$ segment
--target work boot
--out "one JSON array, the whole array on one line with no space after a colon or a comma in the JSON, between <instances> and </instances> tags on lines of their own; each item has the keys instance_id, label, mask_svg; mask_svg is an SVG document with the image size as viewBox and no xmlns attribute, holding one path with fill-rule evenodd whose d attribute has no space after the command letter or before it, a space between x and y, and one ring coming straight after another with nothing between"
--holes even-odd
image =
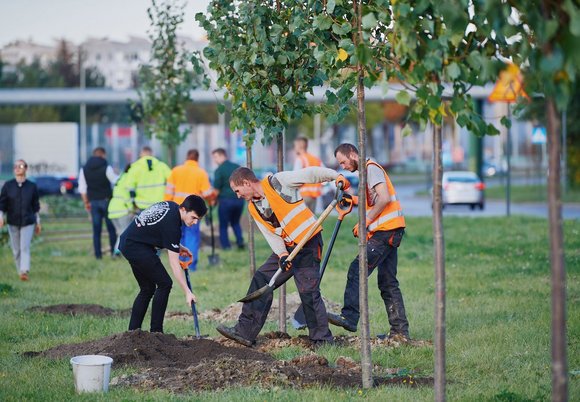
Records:
<instances>
[{"instance_id":1,"label":"work boot","mask_svg":"<svg viewBox=\"0 0 580 402\"><path fill-rule=\"evenodd\" d=\"M28 278L28 273L21 273L20 276L20 280L23 281L28 281L29 277Z\"/></svg>"},{"instance_id":2,"label":"work boot","mask_svg":"<svg viewBox=\"0 0 580 402\"><path fill-rule=\"evenodd\" d=\"M387 340L402 343L408 343L410 339L409 338L408 336L401 333L393 332L392 331L387 334L381 334L377 335L377 338L383 340Z\"/></svg>"},{"instance_id":3,"label":"work boot","mask_svg":"<svg viewBox=\"0 0 580 402\"><path fill-rule=\"evenodd\" d=\"M328 320L331 324L342 327L345 329L350 332L356 332L357 330L357 325L349 322L346 318L341 315L332 313L328 312L330 313L327 313Z\"/></svg>"},{"instance_id":4,"label":"work boot","mask_svg":"<svg viewBox=\"0 0 580 402\"><path fill-rule=\"evenodd\" d=\"M251 341L245 338L238 334L234 327L227 327L223 325L219 325L221 326L216 327L217 331L222 335L227 338L235 341L247 347L252 347L255 343L255 341Z\"/></svg>"}]
</instances>

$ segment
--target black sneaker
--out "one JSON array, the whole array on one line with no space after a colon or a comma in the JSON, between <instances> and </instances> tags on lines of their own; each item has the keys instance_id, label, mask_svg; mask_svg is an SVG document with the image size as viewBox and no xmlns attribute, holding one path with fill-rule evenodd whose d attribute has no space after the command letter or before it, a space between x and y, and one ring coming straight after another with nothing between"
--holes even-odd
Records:
<instances>
[{"instance_id":1,"label":"black sneaker","mask_svg":"<svg viewBox=\"0 0 580 402\"><path fill-rule=\"evenodd\" d=\"M348 331L351 332L356 332L357 330L357 325L355 324L350 323L346 318L341 315L332 313L327 313L328 320L331 324L342 327Z\"/></svg>"},{"instance_id":2,"label":"black sneaker","mask_svg":"<svg viewBox=\"0 0 580 402\"><path fill-rule=\"evenodd\" d=\"M217 331L222 335L227 338L235 341L247 347L252 347L255 343L255 341L251 341L243 337L237 333L234 327L227 327L223 325L219 325L221 326L216 327Z\"/></svg>"}]
</instances>

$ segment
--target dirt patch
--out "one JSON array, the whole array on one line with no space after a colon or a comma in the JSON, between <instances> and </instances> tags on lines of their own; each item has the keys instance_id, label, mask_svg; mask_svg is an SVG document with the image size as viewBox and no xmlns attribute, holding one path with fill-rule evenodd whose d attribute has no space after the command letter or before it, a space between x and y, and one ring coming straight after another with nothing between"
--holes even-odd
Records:
<instances>
[{"instance_id":1,"label":"dirt patch","mask_svg":"<svg viewBox=\"0 0 580 402\"><path fill-rule=\"evenodd\" d=\"M29 357L40 356L51 358L69 358L73 356L87 354L100 354L112 357L114 361L113 368L121 366L130 366L142 368L143 372L113 378L111 385L135 387L142 390L163 389L178 393L206 390L219 390L231 387L258 386L269 388L277 386L285 388L300 388L324 385L346 388L356 388L361 386L360 364L346 357L338 357L335 366L331 366L325 358L312 353L297 357L291 361L279 361L257 349L234 346L229 346L223 341L216 342L210 339L178 339L174 335L148 332L137 330L114 335L98 340L75 344L61 345L42 352L28 352L24 354ZM407 372L400 375L398 369L385 369L377 366L375 383L379 385L388 384L399 384L413 387L432 384L432 378L415 378ZM276 342L294 342L287 334L270 333L258 338L263 346L271 346ZM295 343L306 347L307 337L298 337Z\"/></svg>"},{"instance_id":2,"label":"dirt patch","mask_svg":"<svg viewBox=\"0 0 580 402\"><path fill-rule=\"evenodd\" d=\"M42 356L50 358L66 358L78 355L93 354L107 355L113 358L115 365L127 365L151 368L160 368L173 366L179 368L184 368L197 363L205 359L211 359L225 357L239 360L272 361L272 357L249 348L232 348L208 339L191 339L181 340L170 334L154 333L138 330L117 334L97 340L74 344L65 344L39 353L31 352L26 352L26 356Z\"/></svg>"},{"instance_id":3,"label":"dirt patch","mask_svg":"<svg viewBox=\"0 0 580 402\"><path fill-rule=\"evenodd\" d=\"M199 318L205 320L218 321L216 322L226 323L236 321L241 312L243 303L235 302L222 309L211 309L213 310L199 312ZM299 295L296 291L287 295L286 300L287 319L290 320L301 303ZM276 321L278 320L279 310L279 299L275 296L267 320ZM171 312L166 314L166 318L174 319L191 320L191 313L179 312ZM340 311L341 305L324 297L323 298L327 311Z\"/></svg>"},{"instance_id":4,"label":"dirt patch","mask_svg":"<svg viewBox=\"0 0 580 402\"><path fill-rule=\"evenodd\" d=\"M60 305L44 306L34 306L28 309L28 311L49 313L56 314L64 314L73 316L85 314L99 316L103 316L126 315L130 314L130 309L126 310L116 310L98 305L94 304L58 304Z\"/></svg>"}]
</instances>

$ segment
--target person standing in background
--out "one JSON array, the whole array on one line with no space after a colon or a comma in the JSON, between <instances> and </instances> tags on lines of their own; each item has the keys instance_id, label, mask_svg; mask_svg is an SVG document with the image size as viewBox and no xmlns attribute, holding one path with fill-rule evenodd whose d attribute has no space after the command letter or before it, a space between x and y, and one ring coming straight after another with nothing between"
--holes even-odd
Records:
<instances>
[{"instance_id":1,"label":"person standing in background","mask_svg":"<svg viewBox=\"0 0 580 402\"><path fill-rule=\"evenodd\" d=\"M115 228L117 235L117 239L115 244L114 255L119 255L120 251L118 250L120 234L128 227L134 216L135 207L134 206L134 201L127 186L127 173L131 166L132 165L128 163L124 171L119 177L112 191L112 197L107 208L108 217L112 222Z\"/></svg>"},{"instance_id":2,"label":"person standing in background","mask_svg":"<svg viewBox=\"0 0 580 402\"><path fill-rule=\"evenodd\" d=\"M32 239L34 233L40 234L41 228L39 212L40 208L38 191L36 184L26 179L27 163L21 159L17 159L13 167L15 178L6 182L3 186L0 192L0 229L7 221L12 250L18 272L22 281L27 281L29 278L30 264L30 247Z\"/></svg>"},{"instance_id":3,"label":"person standing in background","mask_svg":"<svg viewBox=\"0 0 580 402\"><path fill-rule=\"evenodd\" d=\"M127 173L127 186L131 192L131 195L135 202L136 207L141 211L156 203L163 200L165 191L166 181L170 174L171 170L168 165L153 156L151 147L145 146L141 150L140 158L131 165L131 169Z\"/></svg>"},{"instance_id":4,"label":"person standing in background","mask_svg":"<svg viewBox=\"0 0 580 402\"><path fill-rule=\"evenodd\" d=\"M221 248L226 250L231 249L231 246L228 234L228 229L230 225L235 233L237 247L241 250L245 248L240 221L244 206L244 200L238 198L229 185L229 180L233 171L240 167L239 165L230 161L227 157L226 151L222 148L218 148L212 151L212 156L214 161L218 166L214 173L214 187L217 192L219 227L219 233Z\"/></svg>"},{"instance_id":5,"label":"person standing in background","mask_svg":"<svg viewBox=\"0 0 580 402\"><path fill-rule=\"evenodd\" d=\"M107 211L109 202L112 196L112 187L116 182L118 177L106 160L106 152L103 147L98 147L93 150L93 154L79 172L78 189L84 202L85 208L91 215L93 234L93 240L94 254L96 259L102 259L101 237L102 223L104 218L109 237L111 255L114 255L115 245L117 237L114 225L108 217Z\"/></svg>"},{"instance_id":6,"label":"person standing in background","mask_svg":"<svg viewBox=\"0 0 580 402\"><path fill-rule=\"evenodd\" d=\"M307 152L308 144L308 138L301 136L294 139L294 150L296 157L293 170L299 170L307 167L316 166L323 166L323 165L320 159L312 154ZM322 195L322 184L318 183L305 183L300 189L300 193L306 205L311 211L316 212L317 199Z\"/></svg>"},{"instance_id":7,"label":"person standing in background","mask_svg":"<svg viewBox=\"0 0 580 402\"><path fill-rule=\"evenodd\" d=\"M164 197L164 201L172 201L180 205L188 195L197 195L212 203L215 198L214 192L210 184L207 172L198 165L199 153L197 149L190 149L187 153L186 161L182 164L173 168L167 180ZM189 250L193 256L192 261L188 268L191 271L195 271L197 267L198 257L201 235L199 221L191 225L182 225L181 229L182 231L181 244ZM179 256L182 261L188 260L187 256Z\"/></svg>"}]
</instances>

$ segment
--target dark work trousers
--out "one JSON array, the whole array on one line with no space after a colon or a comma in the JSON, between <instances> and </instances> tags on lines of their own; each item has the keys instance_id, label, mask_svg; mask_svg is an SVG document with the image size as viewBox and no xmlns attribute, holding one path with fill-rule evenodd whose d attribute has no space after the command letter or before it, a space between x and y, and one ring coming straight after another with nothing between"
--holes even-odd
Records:
<instances>
[{"instance_id":1,"label":"dark work trousers","mask_svg":"<svg viewBox=\"0 0 580 402\"><path fill-rule=\"evenodd\" d=\"M404 228L385 231L376 231L368 241L367 246L368 270L369 276L378 266L378 286L387 311L391 332L409 336L408 324L402 295L397 278L397 250L404 234ZM357 325L360 317L359 302L359 260L358 255L352 262L349 268L344 296L344 304L341 314L349 322Z\"/></svg>"},{"instance_id":2,"label":"dark work trousers","mask_svg":"<svg viewBox=\"0 0 580 402\"><path fill-rule=\"evenodd\" d=\"M130 264L134 275L140 287L140 291L134 301L129 326L129 330L141 329L142 324L150 302L153 297L150 332L163 332L163 322L169 296L172 286L172 280L162 263L154 247L129 240L121 241L120 250Z\"/></svg>"},{"instance_id":3,"label":"dark work trousers","mask_svg":"<svg viewBox=\"0 0 580 402\"><path fill-rule=\"evenodd\" d=\"M235 198L219 198L218 209L220 245L224 249L232 248L229 240L228 231L229 226L231 226L235 234L237 246L243 246L244 242L242 234L242 230L240 224L240 220L244 206L244 200Z\"/></svg>"},{"instance_id":4,"label":"dark work trousers","mask_svg":"<svg viewBox=\"0 0 580 402\"><path fill-rule=\"evenodd\" d=\"M94 254L97 259L101 259L102 257L101 239L102 223L104 218L108 233L111 250L111 254L113 254L115 249L116 239L117 237L115 228L112 222L108 217L108 213L107 211L109 202L108 198L103 200L90 200L93 235Z\"/></svg>"},{"instance_id":5,"label":"dark work trousers","mask_svg":"<svg viewBox=\"0 0 580 402\"><path fill-rule=\"evenodd\" d=\"M293 276L301 298L311 341L332 341L332 335L328 325L326 309L320 293L320 278L319 274L320 260L320 251L322 247L322 237L319 233L306 243L293 261L293 265L290 271L281 273L277 279L275 286L277 287ZM236 326L236 332L246 339L254 341L262 328L270 310L274 295L270 293L256 300L244 304ZM257 271L254 275L247 293L249 294L268 284L270 280L278 268L279 257L273 253Z\"/></svg>"}]
</instances>

